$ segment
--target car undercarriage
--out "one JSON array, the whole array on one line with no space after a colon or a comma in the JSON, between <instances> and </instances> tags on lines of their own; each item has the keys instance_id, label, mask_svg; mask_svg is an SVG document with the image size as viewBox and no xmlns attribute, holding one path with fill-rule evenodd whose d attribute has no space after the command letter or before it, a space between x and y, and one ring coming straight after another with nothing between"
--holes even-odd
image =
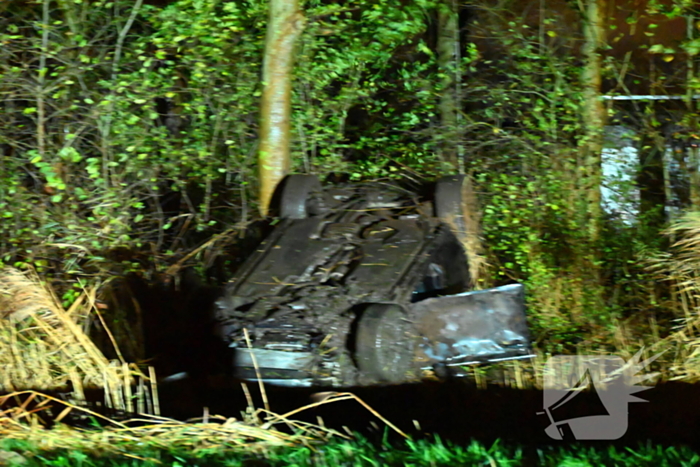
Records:
<instances>
[{"instance_id":1,"label":"car undercarriage","mask_svg":"<svg viewBox=\"0 0 700 467\"><path fill-rule=\"evenodd\" d=\"M469 216L464 214L464 176L447 177L437 182L434 197L428 200L390 183L357 184L324 189L314 176L296 175L288 177L281 191L280 222L234 275L217 304L217 333L233 351L233 363L237 377L285 386L344 386L390 384L417 381L429 375L459 375L463 365L531 357L522 284L513 284L485 290L472 290L466 251Z\"/></svg>"}]
</instances>

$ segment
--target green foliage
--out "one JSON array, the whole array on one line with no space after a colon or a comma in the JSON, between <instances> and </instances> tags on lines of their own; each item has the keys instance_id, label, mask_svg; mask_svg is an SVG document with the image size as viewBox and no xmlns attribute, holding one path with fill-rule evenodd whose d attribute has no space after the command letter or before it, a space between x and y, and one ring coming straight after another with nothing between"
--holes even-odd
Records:
<instances>
[{"instance_id":1,"label":"green foliage","mask_svg":"<svg viewBox=\"0 0 700 467\"><path fill-rule=\"evenodd\" d=\"M267 17L267 1L179 0L162 7L119 1L49 2L49 20L42 19L42 3L13 2L0 18L0 93L4 98L0 118L0 245L1 263L41 268L41 272L89 276L165 267L172 258L231 225L249 221L256 210L256 140L263 44ZM582 120L581 60L572 53L581 37L575 29L565 31L554 15L545 11L540 29L531 27L517 14L519 2L507 0L495 6L482 4L461 15L470 21L461 40L459 58L450 67L460 78L462 141L468 171L474 176L483 211L482 225L493 273L487 282L523 281L527 286L532 327L547 351L571 350L584 335L611 335L615 321L626 313L645 309L643 275L633 265L652 239L613 219L604 226L610 236L592 240L589 195L595 190L585 176L585 124ZM322 176L342 172L356 180L417 174L427 180L445 171L436 155L444 140L437 110L445 81L435 53L437 0L347 0L340 2L309 0L303 6L308 21L299 43L293 87L293 168ZM60 292L66 304L75 298L70 286ZM617 65L610 59L605 70L611 76ZM679 3L662 11L672 16Z\"/></svg>"},{"instance_id":2,"label":"green foliage","mask_svg":"<svg viewBox=\"0 0 700 467\"><path fill-rule=\"evenodd\" d=\"M531 322L536 334L543 338L548 351L570 351L581 335L610 322L611 316L598 299L602 285L595 282L596 246L591 244L586 182L581 171L583 138L585 130L581 117L583 103L577 59L564 51L564 45L553 40L543 44L538 39L538 33L503 15L501 11L485 10L480 17L480 27L474 35L490 38L477 44L480 49L491 51L489 56L475 63L476 71L466 85L465 94L469 111L465 146L471 157L470 169L476 174L477 190L482 193L483 212L482 225L498 281L515 280L524 282L528 291ZM576 40L570 36L564 40Z\"/></svg>"},{"instance_id":3,"label":"green foliage","mask_svg":"<svg viewBox=\"0 0 700 467\"><path fill-rule=\"evenodd\" d=\"M49 18L44 25L39 9L18 4L9 10L13 21L1 38L0 91L7 97L0 121L4 138L0 205L3 261L10 264L39 266L44 257L54 256L53 271L94 273L105 267L115 272L134 268L133 260L115 266L108 251L126 250L169 251L189 229L214 233L235 222L246 222L254 208L256 135L262 53L268 2L208 2L181 0L162 8L146 5L135 11L133 2L50 2ZM434 3L422 0L408 4L361 0L340 5L309 2L306 13L309 19L297 60L298 77L295 87L295 164L319 174L350 171L357 177L393 175L397 167L382 167L389 159L429 164L430 148L405 136L417 123L424 126L432 107L395 114L392 104L378 99L398 83L386 77L398 65L404 94L414 92L412 79L430 66L430 62L409 65L395 58L397 49L410 46L426 28L427 16ZM351 108L366 108L372 116L374 136L348 139L347 117ZM373 159L350 163L353 152L375 151L380 147L384 150ZM48 32L49 50L42 50L42 31ZM42 59L48 64L38 73L32 64ZM393 127L377 129L379 117ZM435 97L425 90L423 101Z\"/></svg>"},{"instance_id":4,"label":"green foliage","mask_svg":"<svg viewBox=\"0 0 700 467\"><path fill-rule=\"evenodd\" d=\"M4 44L0 69L0 90L8 97L0 124L6 137L1 146L8 156L3 159L0 210L5 221L2 226L4 262L40 266L32 253L38 244L72 246L67 256L52 248L49 254L67 259L74 274L89 264L83 259L76 262L74 252L88 247L93 254L121 248L160 250L175 229L187 225L207 229L242 216L221 207L221 198L247 189L255 143L256 91L266 3L250 3L242 10L237 4L182 0L162 9L146 6L135 12L133 2L52 2L48 24L33 20L35 11L28 7L11 9L13 24L0 39ZM43 56L47 65L38 91L36 73L30 64ZM164 212L163 196L181 197L173 212ZM40 31L48 29L49 49L42 52Z\"/></svg>"},{"instance_id":5,"label":"green foliage","mask_svg":"<svg viewBox=\"0 0 700 467\"><path fill-rule=\"evenodd\" d=\"M434 62L429 50L420 38L427 28L428 14L436 5L435 0L420 0L407 3L398 1L354 0L340 4L328 4L318 1L307 2L305 13L311 20L301 40L295 84L294 129L298 134L294 156L297 165L321 174L350 171L354 179L393 176L397 162L420 168L429 164L434 149L430 138L420 134L435 117ZM422 54L415 62L397 56L398 51L417 48Z\"/></svg>"}]
</instances>

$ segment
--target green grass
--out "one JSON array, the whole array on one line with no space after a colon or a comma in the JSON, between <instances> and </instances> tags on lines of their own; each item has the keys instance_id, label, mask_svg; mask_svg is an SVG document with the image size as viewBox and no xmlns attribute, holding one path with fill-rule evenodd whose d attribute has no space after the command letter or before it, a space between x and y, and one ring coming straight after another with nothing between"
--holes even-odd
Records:
<instances>
[{"instance_id":1,"label":"green grass","mask_svg":"<svg viewBox=\"0 0 700 467\"><path fill-rule=\"evenodd\" d=\"M257 453L247 450L219 452L199 452L196 456L183 452L171 452L147 446L137 448L125 446L124 452L142 459L77 451L60 450L44 451L24 441L4 440L0 442L0 449L21 454L13 464L24 466L81 467L104 466L122 467L141 466L155 467L160 466L182 467L191 466L373 466L423 466L454 466L463 465L486 466L530 466L534 465L548 467L647 466L651 467L700 465L700 455L686 447L665 447L649 444L632 448L608 446L598 447L578 445L554 446L535 448L497 442L490 446L474 441L469 446L456 446L436 438L431 441L410 441L398 446L377 446L361 438L356 441L337 440L313 447L279 448ZM0 465L13 465L12 461L3 463L0 459Z\"/></svg>"}]
</instances>

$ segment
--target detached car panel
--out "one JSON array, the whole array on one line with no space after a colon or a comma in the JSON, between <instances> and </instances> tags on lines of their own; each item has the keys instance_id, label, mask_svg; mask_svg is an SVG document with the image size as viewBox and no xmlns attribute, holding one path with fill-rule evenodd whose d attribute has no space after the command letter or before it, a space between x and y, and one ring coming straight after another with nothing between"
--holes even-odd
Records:
<instances>
[{"instance_id":1,"label":"detached car panel","mask_svg":"<svg viewBox=\"0 0 700 467\"><path fill-rule=\"evenodd\" d=\"M518 284L480 291L469 291L470 277L464 248L468 217L463 214L464 177L449 177L438 182L433 203L421 202L417 195L390 184L355 185L324 190L313 176L289 176L282 191L282 220L270 236L251 255L230 282L217 308L219 334L234 350L233 363L238 377L286 386L346 386L417 381L434 368L444 369L474 363L530 357L522 286Z\"/></svg>"}]
</instances>

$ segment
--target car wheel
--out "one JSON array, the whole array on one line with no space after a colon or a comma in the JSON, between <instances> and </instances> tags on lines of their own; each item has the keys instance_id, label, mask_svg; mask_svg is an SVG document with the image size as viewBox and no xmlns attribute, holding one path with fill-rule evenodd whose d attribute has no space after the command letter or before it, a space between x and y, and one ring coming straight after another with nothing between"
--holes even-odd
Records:
<instances>
[{"instance_id":1,"label":"car wheel","mask_svg":"<svg viewBox=\"0 0 700 467\"><path fill-rule=\"evenodd\" d=\"M357 324L355 339L355 357L362 378L373 382L384 383L399 383L411 380L415 365L416 337L412 331L413 327L407 319L407 315L403 307L395 304L370 304L361 315Z\"/></svg>"},{"instance_id":2,"label":"car wheel","mask_svg":"<svg viewBox=\"0 0 700 467\"><path fill-rule=\"evenodd\" d=\"M286 219L303 219L315 215L321 214L325 209L325 205L322 187L317 177L312 175L294 174L286 178L281 196L280 211L281 218Z\"/></svg>"},{"instance_id":3,"label":"car wheel","mask_svg":"<svg viewBox=\"0 0 700 467\"><path fill-rule=\"evenodd\" d=\"M436 184L435 195L435 215L452 228L455 234L460 240L466 236L467 232L467 222L463 207L463 190L465 179L465 175L455 175L441 178Z\"/></svg>"}]
</instances>

